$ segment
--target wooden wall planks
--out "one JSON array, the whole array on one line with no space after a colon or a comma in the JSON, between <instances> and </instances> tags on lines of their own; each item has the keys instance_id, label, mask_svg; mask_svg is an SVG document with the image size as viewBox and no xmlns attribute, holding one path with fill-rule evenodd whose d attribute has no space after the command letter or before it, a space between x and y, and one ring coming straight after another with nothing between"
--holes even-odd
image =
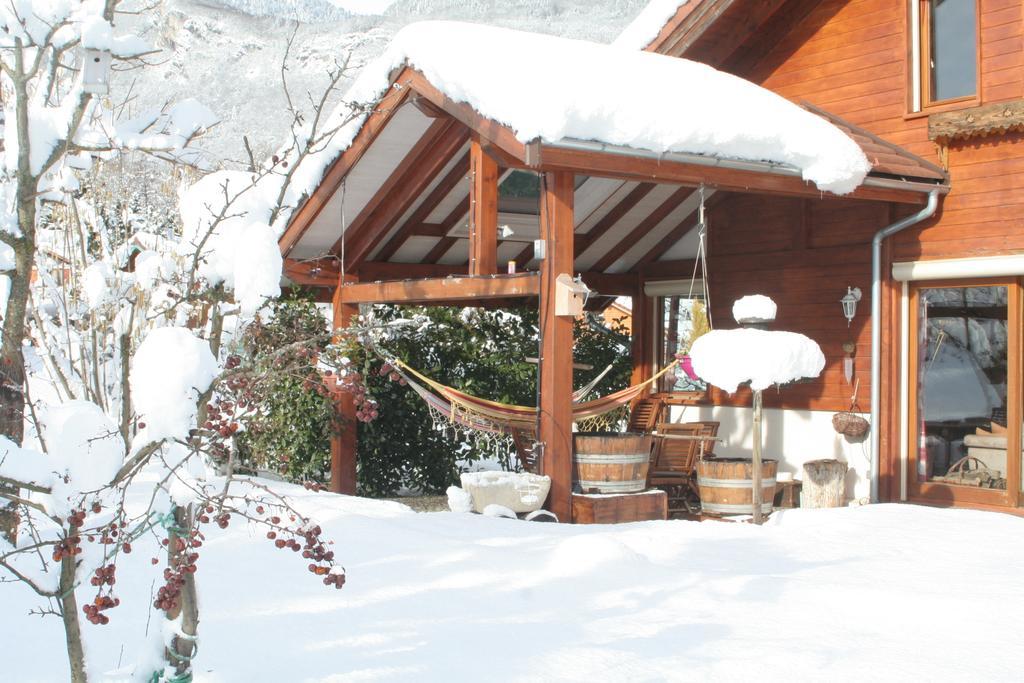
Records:
<instances>
[{"instance_id":1,"label":"wooden wall planks","mask_svg":"<svg viewBox=\"0 0 1024 683\"><path fill-rule=\"evenodd\" d=\"M709 268L713 318L717 328L735 327L731 312L732 301L744 295L758 293L772 297L780 307L774 329L802 332L819 343L826 357L826 369L818 380L788 387L780 392L765 392L765 404L771 407L833 410L848 409L852 388L843 375L844 342L855 341L856 378L860 379L860 396L865 400L869 392L870 346L870 326L868 321L870 278L870 239L875 231L889 222L889 204L836 199L812 200L746 195L730 195L710 212ZM852 326L848 327L839 301L848 286L859 286L865 293ZM720 405L750 405L749 391L742 390L732 397L713 390L710 399Z\"/></svg>"}]
</instances>

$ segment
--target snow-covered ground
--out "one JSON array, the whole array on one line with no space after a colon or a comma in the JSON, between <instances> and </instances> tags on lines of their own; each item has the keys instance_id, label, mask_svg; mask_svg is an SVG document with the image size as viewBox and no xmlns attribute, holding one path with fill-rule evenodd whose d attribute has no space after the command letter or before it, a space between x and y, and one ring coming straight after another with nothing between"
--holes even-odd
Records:
<instances>
[{"instance_id":1,"label":"snow-covered ground","mask_svg":"<svg viewBox=\"0 0 1024 683\"><path fill-rule=\"evenodd\" d=\"M775 514L767 526L673 521L590 527L532 523L453 513L414 513L400 504L314 493L290 486L299 507L320 521L349 573L342 591L324 588L295 553L276 550L260 530L235 522L224 532L212 527L200 559L202 622L196 681L325 681L926 680L1020 680L1024 659L1019 636L1019 616L1024 610L1024 520L1001 514L895 505ZM117 590L122 600L107 627L85 625L93 673L129 664L151 649L157 619L149 620L152 547L139 547L119 566ZM59 681L67 679L59 619L26 616L36 602L24 588L3 583L0 588L5 681Z\"/></svg>"}]
</instances>

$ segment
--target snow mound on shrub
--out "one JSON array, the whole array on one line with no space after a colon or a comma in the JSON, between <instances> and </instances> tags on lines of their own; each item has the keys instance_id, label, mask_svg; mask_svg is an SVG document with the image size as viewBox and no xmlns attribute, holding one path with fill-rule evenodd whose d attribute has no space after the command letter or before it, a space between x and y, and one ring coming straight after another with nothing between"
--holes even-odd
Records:
<instances>
[{"instance_id":1,"label":"snow mound on shrub","mask_svg":"<svg viewBox=\"0 0 1024 683\"><path fill-rule=\"evenodd\" d=\"M73 508L79 505L84 494L97 491L111 482L124 462L125 444L117 427L98 405L86 400L73 400L60 404L47 407L41 411L41 425L46 454L20 447L6 437L0 435L0 475L22 482L50 489L51 495L42 499L51 513L64 516Z\"/></svg>"},{"instance_id":2,"label":"snow mound on shrub","mask_svg":"<svg viewBox=\"0 0 1024 683\"><path fill-rule=\"evenodd\" d=\"M208 389L218 370L216 361L207 342L194 336L188 329L176 327L166 327L151 331L140 345L132 360L130 379L133 402L146 427L140 434L144 442L172 438L184 439L195 425L197 409L196 402L200 394Z\"/></svg>"},{"instance_id":3,"label":"snow mound on shrub","mask_svg":"<svg viewBox=\"0 0 1024 683\"><path fill-rule=\"evenodd\" d=\"M181 193L181 212L187 256L192 257L199 250L199 273L212 285L222 284L232 291L244 317L250 317L268 300L279 296L283 261L277 242L278 235L268 224L280 180L273 176L256 185L251 174L234 171L221 171L206 176Z\"/></svg>"},{"instance_id":4,"label":"snow mound on shrub","mask_svg":"<svg viewBox=\"0 0 1024 683\"><path fill-rule=\"evenodd\" d=\"M749 381L752 390L762 390L774 385L782 385L799 379L817 377L824 368L825 359L818 344L804 335L791 332L750 329L714 330L695 340L690 352L693 368L700 378L730 393L735 392L741 384Z\"/></svg>"},{"instance_id":5,"label":"snow mound on shrub","mask_svg":"<svg viewBox=\"0 0 1024 683\"><path fill-rule=\"evenodd\" d=\"M763 295L747 295L735 301L732 308L732 313L734 318L738 323L747 320L763 320L765 321L774 320L777 314L777 304L770 298Z\"/></svg>"}]
</instances>

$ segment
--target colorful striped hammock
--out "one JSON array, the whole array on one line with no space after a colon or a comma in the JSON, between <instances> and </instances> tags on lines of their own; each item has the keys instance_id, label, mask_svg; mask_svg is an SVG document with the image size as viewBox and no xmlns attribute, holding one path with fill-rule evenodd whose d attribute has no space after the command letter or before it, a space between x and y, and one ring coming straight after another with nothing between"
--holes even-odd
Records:
<instances>
[{"instance_id":1,"label":"colorful striped hammock","mask_svg":"<svg viewBox=\"0 0 1024 683\"><path fill-rule=\"evenodd\" d=\"M538 412L537 408L503 403L480 398L432 380L398 359L390 359L389 362L434 413L461 427L494 434L525 435L532 438L536 431ZM586 423L617 410L622 409L639 396L651 385L677 365L675 360L652 377L642 382L590 401L576 400L576 394L585 394L584 390L574 393L573 418L576 423Z\"/></svg>"}]
</instances>

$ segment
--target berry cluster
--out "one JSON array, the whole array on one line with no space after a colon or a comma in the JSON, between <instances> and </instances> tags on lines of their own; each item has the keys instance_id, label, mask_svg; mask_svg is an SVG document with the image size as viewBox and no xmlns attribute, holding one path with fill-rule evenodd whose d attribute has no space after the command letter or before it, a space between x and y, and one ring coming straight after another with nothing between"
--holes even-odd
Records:
<instances>
[{"instance_id":1,"label":"berry cluster","mask_svg":"<svg viewBox=\"0 0 1024 683\"><path fill-rule=\"evenodd\" d=\"M94 575L90 580L90 584L94 586L101 587L105 585L112 586L115 584L116 580L115 574L116 566L112 564L108 565L102 566L95 570Z\"/></svg>"},{"instance_id":2,"label":"berry cluster","mask_svg":"<svg viewBox=\"0 0 1024 683\"><path fill-rule=\"evenodd\" d=\"M81 537L76 533L60 540L56 545L53 554L53 560L58 563L66 556L72 557L81 554L83 550L81 547Z\"/></svg>"},{"instance_id":3,"label":"berry cluster","mask_svg":"<svg viewBox=\"0 0 1024 683\"><path fill-rule=\"evenodd\" d=\"M173 562L173 566L165 568L163 574L165 584L158 589L157 596L153 603L155 608L167 611L173 609L176 605L187 575L196 573L196 562L199 556L196 552L182 553L177 554ZM184 548L185 543L179 538L179 548Z\"/></svg>"},{"instance_id":4,"label":"berry cluster","mask_svg":"<svg viewBox=\"0 0 1024 683\"><path fill-rule=\"evenodd\" d=\"M323 583L328 586L334 585L336 589L340 589L344 586L346 577L344 568L339 566L333 566L324 578Z\"/></svg>"},{"instance_id":5,"label":"berry cluster","mask_svg":"<svg viewBox=\"0 0 1024 683\"><path fill-rule=\"evenodd\" d=\"M399 383L400 386L404 386L408 383L390 364L385 362L382 365L378 372L379 376L385 377L391 381Z\"/></svg>"},{"instance_id":6,"label":"berry cluster","mask_svg":"<svg viewBox=\"0 0 1024 683\"><path fill-rule=\"evenodd\" d=\"M104 625L109 623L109 617L103 614L103 611L116 607L120 604L120 599L107 595L97 595L93 602L83 606L83 611L86 615L88 621L96 625Z\"/></svg>"},{"instance_id":7,"label":"berry cluster","mask_svg":"<svg viewBox=\"0 0 1024 683\"><path fill-rule=\"evenodd\" d=\"M379 407L377 401L370 396L362 374L352 368L338 374L336 380L336 391L350 394L355 404L357 420L367 423L377 418L379 414ZM333 375L332 371L326 371L325 376L330 379Z\"/></svg>"},{"instance_id":8,"label":"berry cluster","mask_svg":"<svg viewBox=\"0 0 1024 683\"><path fill-rule=\"evenodd\" d=\"M207 404L207 419L204 425L206 429L215 432L222 438L228 438L234 435L238 431L240 427L235 415L236 404L228 400Z\"/></svg>"},{"instance_id":9,"label":"berry cluster","mask_svg":"<svg viewBox=\"0 0 1024 683\"><path fill-rule=\"evenodd\" d=\"M68 517L67 524L72 527L80 528L84 525L86 514L84 510L79 509L71 512Z\"/></svg>"},{"instance_id":10,"label":"berry cluster","mask_svg":"<svg viewBox=\"0 0 1024 683\"><path fill-rule=\"evenodd\" d=\"M95 625L105 625L109 623L109 617L101 612L117 607L121 601L112 595L111 590L116 581L116 565L109 564L96 569L89 583L99 589L96 596L92 602L84 605L83 610L88 621Z\"/></svg>"},{"instance_id":11,"label":"berry cluster","mask_svg":"<svg viewBox=\"0 0 1024 683\"><path fill-rule=\"evenodd\" d=\"M282 550L287 549L297 552L301 550L303 559L311 560L307 567L310 573L324 577L324 585L332 585L340 589L344 584L344 569L334 564L335 551L328 549L327 544L322 538L322 528L303 518L302 525L297 530L284 529L280 527L282 521L279 516L273 515L266 521L279 529L281 534L292 534L292 538L280 538L278 530L271 529L266 535L269 540L273 541L275 547ZM263 506L257 506L256 511L262 515L265 511ZM307 483L307 488L319 487L318 484ZM289 520L294 523L296 518L292 515Z\"/></svg>"}]
</instances>

